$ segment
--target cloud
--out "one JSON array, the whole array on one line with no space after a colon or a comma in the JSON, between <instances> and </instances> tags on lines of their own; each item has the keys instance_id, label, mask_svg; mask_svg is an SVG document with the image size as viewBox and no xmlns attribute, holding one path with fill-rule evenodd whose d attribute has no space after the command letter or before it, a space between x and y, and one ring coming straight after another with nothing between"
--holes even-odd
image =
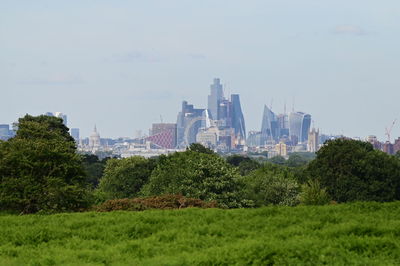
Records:
<instances>
[{"instance_id":1,"label":"cloud","mask_svg":"<svg viewBox=\"0 0 400 266\"><path fill-rule=\"evenodd\" d=\"M334 33L336 34L349 35L365 35L366 33L361 27L354 25L339 25L334 29Z\"/></svg>"},{"instance_id":2,"label":"cloud","mask_svg":"<svg viewBox=\"0 0 400 266\"><path fill-rule=\"evenodd\" d=\"M18 83L21 83L19 84L38 85L72 85L85 83L81 76L77 75L73 75L62 73L58 73L52 75L48 77L37 77L24 79Z\"/></svg>"}]
</instances>

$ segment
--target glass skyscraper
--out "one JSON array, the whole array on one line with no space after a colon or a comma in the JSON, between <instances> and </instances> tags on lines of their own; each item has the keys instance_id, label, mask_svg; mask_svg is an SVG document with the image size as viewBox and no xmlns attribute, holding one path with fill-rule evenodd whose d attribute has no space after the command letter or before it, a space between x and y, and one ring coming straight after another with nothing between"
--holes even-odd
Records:
<instances>
[{"instance_id":1,"label":"glass skyscraper","mask_svg":"<svg viewBox=\"0 0 400 266\"><path fill-rule=\"evenodd\" d=\"M310 131L311 123L311 115L303 113L304 112L293 112L289 114L289 133L291 138L295 137L299 140L298 141L303 143L304 142L308 140L308 132Z\"/></svg>"},{"instance_id":2,"label":"glass skyscraper","mask_svg":"<svg viewBox=\"0 0 400 266\"><path fill-rule=\"evenodd\" d=\"M223 88L221 82L220 84L220 79L216 78L215 78L212 85L210 86L211 92L211 93L208 97L208 108L210 112L211 118L214 120L218 120L220 119L219 114L219 109L220 103L223 99L224 101Z\"/></svg>"}]
</instances>

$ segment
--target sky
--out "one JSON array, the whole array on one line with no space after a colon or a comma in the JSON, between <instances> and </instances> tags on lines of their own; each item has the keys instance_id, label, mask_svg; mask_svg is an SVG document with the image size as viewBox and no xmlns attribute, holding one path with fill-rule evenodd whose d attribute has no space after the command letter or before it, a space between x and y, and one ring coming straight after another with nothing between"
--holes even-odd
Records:
<instances>
[{"instance_id":1,"label":"sky","mask_svg":"<svg viewBox=\"0 0 400 266\"><path fill-rule=\"evenodd\" d=\"M68 127L80 128L83 138L91 133L95 124L102 137L133 137L138 129L147 132L153 122L175 122L183 100L193 103L197 108L206 108L212 78L219 77L225 86L225 94L236 93L240 94L247 130L260 130L264 103L271 107L275 113L283 112L285 102L288 109L310 113L316 127L326 134L343 134L350 137L374 135L385 141L385 127L390 126L394 119L399 118L393 129L392 138L400 136L400 0L394 0L217 0L140 0L0 0L0 123L12 123L25 114L38 115L47 112L62 112L68 115Z\"/></svg>"}]
</instances>

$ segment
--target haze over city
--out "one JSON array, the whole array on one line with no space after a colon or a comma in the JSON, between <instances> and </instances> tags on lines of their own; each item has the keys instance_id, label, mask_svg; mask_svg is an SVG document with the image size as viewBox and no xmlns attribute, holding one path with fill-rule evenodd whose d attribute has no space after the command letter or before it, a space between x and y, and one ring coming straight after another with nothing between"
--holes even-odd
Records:
<instances>
[{"instance_id":1,"label":"haze over city","mask_svg":"<svg viewBox=\"0 0 400 266\"><path fill-rule=\"evenodd\" d=\"M260 130L264 103L278 113L282 112L285 101L290 111L294 102L295 109L312 114L316 126L326 133L363 137L373 134L384 140L385 129L395 118L399 118L398 101L400 94L399 66L400 24L398 17L400 6L399 1L385 1L384 5L374 1L261 1L91 1L61 2L39 1L2 1L0 11L0 55L1 123L10 123L27 113L36 115L51 111L59 111L68 115L68 126L80 128L82 137L89 135L95 123L104 137L133 136L136 130L146 130L162 116L164 122L175 122L183 100L187 100L199 108L206 108L210 82L218 76L225 85L225 94L239 93L247 130ZM400 136L400 125L393 128L393 137Z\"/></svg>"}]
</instances>

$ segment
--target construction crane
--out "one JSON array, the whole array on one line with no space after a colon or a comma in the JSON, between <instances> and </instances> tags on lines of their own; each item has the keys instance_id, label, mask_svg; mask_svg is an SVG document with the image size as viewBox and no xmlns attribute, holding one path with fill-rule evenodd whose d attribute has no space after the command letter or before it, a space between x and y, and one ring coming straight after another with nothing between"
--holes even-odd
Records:
<instances>
[{"instance_id":1,"label":"construction crane","mask_svg":"<svg viewBox=\"0 0 400 266\"><path fill-rule=\"evenodd\" d=\"M391 144L391 133L395 124L397 120L396 118L392 123L390 127L388 128L387 126L385 129L386 132L385 133L386 137L387 136L389 144L390 142Z\"/></svg>"}]
</instances>

